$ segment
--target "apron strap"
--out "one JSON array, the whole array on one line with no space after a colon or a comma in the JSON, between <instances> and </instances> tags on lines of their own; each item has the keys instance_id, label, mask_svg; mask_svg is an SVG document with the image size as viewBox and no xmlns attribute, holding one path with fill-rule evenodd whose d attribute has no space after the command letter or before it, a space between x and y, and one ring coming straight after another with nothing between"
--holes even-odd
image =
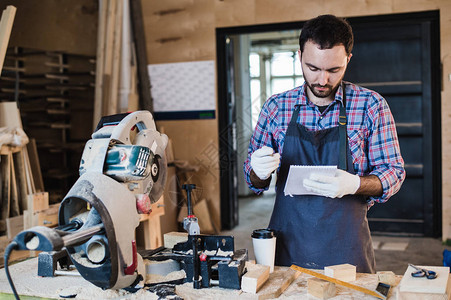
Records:
<instances>
[{"instance_id":1,"label":"apron strap","mask_svg":"<svg viewBox=\"0 0 451 300\"><path fill-rule=\"evenodd\" d=\"M345 85L342 81L342 105L340 105L339 118L339 169L347 171L347 127L346 104L346 98ZM293 113L292 117L290 121L290 125L292 124L296 124L298 117L301 105L297 104Z\"/></svg>"},{"instance_id":2,"label":"apron strap","mask_svg":"<svg viewBox=\"0 0 451 300\"><path fill-rule=\"evenodd\" d=\"M291 119L289 125L293 125L296 126L297 121L300 109L300 104L296 104L295 106L295 110L294 111Z\"/></svg>"},{"instance_id":3,"label":"apron strap","mask_svg":"<svg viewBox=\"0 0 451 300\"><path fill-rule=\"evenodd\" d=\"M339 118L339 169L341 169L347 171L347 150L346 152L347 146L347 128L346 105L346 96L345 85L343 81L342 84L342 105L340 105Z\"/></svg>"}]
</instances>

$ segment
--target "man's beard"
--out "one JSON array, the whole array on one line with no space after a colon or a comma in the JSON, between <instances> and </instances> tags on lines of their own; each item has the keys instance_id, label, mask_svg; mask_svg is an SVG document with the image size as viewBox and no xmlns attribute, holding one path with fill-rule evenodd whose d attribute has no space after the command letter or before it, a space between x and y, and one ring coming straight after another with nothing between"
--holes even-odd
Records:
<instances>
[{"instance_id":1,"label":"man's beard","mask_svg":"<svg viewBox=\"0 0 451 300\"><path fill-rule=\"evenodd\" d=\"M315 96L319 98L325 98L329 97L332 93L335 93L338 87L338 83L334 88L332 85L329 85L327 84L323 86L319 84L310 84L306 79L306 83L309 88L314 95ZM315 89L315 87L326 88L328 88L327 89L323 91L319 91Z\"/></svg>"}]
</instances>

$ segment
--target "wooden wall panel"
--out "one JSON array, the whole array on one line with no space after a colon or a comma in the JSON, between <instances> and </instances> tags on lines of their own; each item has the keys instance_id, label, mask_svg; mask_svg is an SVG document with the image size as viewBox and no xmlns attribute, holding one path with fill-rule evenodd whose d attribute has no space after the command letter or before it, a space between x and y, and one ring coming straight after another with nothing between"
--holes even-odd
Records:
<instances>
[{"instance_id":1,"label":"wooden wall panel","mask_svg":"<svg viewBox=\"0 0 451 300\"><path fill-rule=\"evenodd\" d=\"M98 7L97 0L81 0L77 1L67 0L42 0L38 1L16 0L0 0L0 8L3 9L8 5L12 5L16 7L17 11L10 39L9 46L17 46L40 49L42 50L59 51L76 54L95 55L96 51Z\"/></svg>"},{"instance_id":2,"label":"wooden wall panel","mask_svg":"<svg viewBox=\"0 0 451 300\"><path fill-rule=\"evenodd\" d=\"M214 7L214 2L209 0L196 1L182 1L178 5L170 1L170 5L167 9L159 5L154 8L152 1L142 1L144 23L146 34L147 51L153 55L148 55L148 62L151 64L186 61L211 60L215 58L215 43L211 43L215 38Z\"/></svg>"},{"instance_id":3,"label":"wooden wall panel","mask_svg":"<svg viewBox=\"0 0 451 300\"><path fill-rule=\"evenodd\" d=\"M206 199L208 204L211 217L215 227L219 230L220 226L219 175L220 170L219 161L219 151L217 135L218 129L216 120L185 120L181 121L161 121L157 122L157 128L164 128L164 132L171 138L174 155L175 160L184 160L199 167L199 171L190 173L188 182L178 182L179 188L183 184L188 183L192 183L196 184L196 190L193 191L197 200ZM182 197L186 198L184 191ZM202 218L201 215L196 217Z\"/></svg>"},{"instance_id":4,"label":"wooden wall panel","mask_svg":"<svg viewBox=\"0 0 451 300\"><path fill-rule=\"evenodd\" d=\"M215 1L215 21L216 27L224 27L235 26L235 24L246 25L251 25L256 24L255 18L256 2L255 0L230 0L228 1Z\"/></svg>"}]
</instances>

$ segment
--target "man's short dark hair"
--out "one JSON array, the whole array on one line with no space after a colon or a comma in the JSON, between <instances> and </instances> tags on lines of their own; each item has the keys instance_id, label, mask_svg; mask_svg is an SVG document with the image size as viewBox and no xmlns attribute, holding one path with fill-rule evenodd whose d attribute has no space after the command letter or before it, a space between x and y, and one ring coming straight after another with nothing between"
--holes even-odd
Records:
<instances>
[{"instance_id":1,"label":"man's short dark hair","mask_svg":"<svg viewBox=\"0 0 451 300\"><path fill-rule=\"evenodd\" d=\"M333 15L321 15L306 22L303 27L299 39L299 43L301 52L305 51L304 50L305 43L310 40L321 47L319 49L330 49L340 44L344 45L347 55L351 54L354 40L351 26L345 19L337 17Z\"/></svg>"}]
</instances>

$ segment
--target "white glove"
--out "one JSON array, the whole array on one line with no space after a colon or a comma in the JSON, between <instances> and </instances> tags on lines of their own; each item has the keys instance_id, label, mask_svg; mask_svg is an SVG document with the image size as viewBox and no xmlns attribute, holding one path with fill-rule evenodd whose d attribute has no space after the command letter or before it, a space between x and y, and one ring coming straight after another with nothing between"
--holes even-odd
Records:
<instances>
[{"instance_id":1,"label":"white glove","mask_svg":"<svg viewBox=\"0 0 451 300\"><path fill-rule=\"evenodd\" d=\"M250 164L255 173L261 180L265 180L270 177L273 171L277 169L279 165L280 161L280 153L274 153L273 149L264 145L263 147L255 151L251 156L251 160Z\"/></svg>"},{"instance_id":2,"label":"white glove","mask_svg":"<svg viewBox=\"0 0 451 300\"><path fill-rule=\"evenodd\" d=\"M332 198L340 198L344 196L344 195L353 194L357 191L360 186L360 178L358 175L354 175L340 169L336 169L335 176L329 176L318 174L312 173L309 179L304 179L303 184L306 189L311 192L324 196Z\"/></svg>"}]
</instances>

